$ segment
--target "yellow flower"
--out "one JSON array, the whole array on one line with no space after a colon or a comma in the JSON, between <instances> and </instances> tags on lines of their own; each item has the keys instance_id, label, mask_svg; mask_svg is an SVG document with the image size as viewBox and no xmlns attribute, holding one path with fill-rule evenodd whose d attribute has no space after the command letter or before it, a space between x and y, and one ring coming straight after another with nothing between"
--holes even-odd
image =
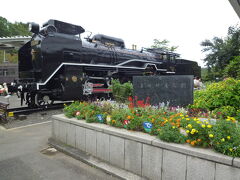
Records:
<instances>
[{"instance_id":1,"label":"yellow flower","mask_svg":"<svg viewBox=\"0 0 240 180\"><path fill-rule=\"evenodd\" d=\"M209 137L212 138L215 136L213 134L209 134Z\"/></svg>"},{"instance_id":2,"label":"yellow flower","mask_svg":"<svg viewBox=\"0 0 240 180\"><path fill-rule=\"evenodd\" d=\"M186 120L191 120L188 118L186 118Z\"/></svg>"},{"instance_id":3,"label":"yellow flower","mask_svg":"<svg viewBox=\"0 0 240 180\"><path fill-rule=\"evenodd\" d=\"M190 124L187 125L188 128L192 128L192 125Z\"/></svg>"},{"instance_id":4,"label":"yellow flower","mask_svg":"<svg viewBox=\"0 0 240 180\"><path fill-rule=\"evenodd\" d=\"M234 150L232 148L228 148L230 149L228 150L232 152Z\"/></svg>"},{"instance_id":5,"label":"yellow flower","mask_svg":"<svg viewBox=\"0 0 240 180\"><path fill-rule=\"evenodd\" d=\"M196 129L192 129L191 132L191 134L193 134L198 131Z\"/></svg>"},{"instance_id":6,"label":"yellow flower","mask_svg":"<svg viewBox=\"0 0 240 180\"><path fill-rule=\"evenodd\" d=\"M226 140L223 138L220 140L223 142Z\"/></svg>"},{"instance_id":7,"label":"yellow flower","mask_svg":"<svg viewBox=\"0 0 240 180\"><path fill-rule=\"evenodd\" d=\"M174 129L177 127L173 126L171 127Z\"/></svg>"},{"instance_id":8,"label":"yellow flower","mask_svg":"<svg viewBox=\"0 0 240 180\"><path fill-rule=\"evenodd\" d=\"M187 130L186 129L186 133L189 133L191 131Z\"/></svg>"},{"instance_id":9,"label":"yellow flower","mask_svg":"<svg viewBox=\"0 0 240 180\"><path fill-rule=\"evenodd\" d=\"M181 117L185 116L181 114L180 114Z\"/></svg>"},{"instance_id":10,"label":"yellow flower","mask_svg":"<svg viewBox=\"0 0 240 180\"><path fill-rule=\"evenodd\" d=\"M204 124L203 123L202 128L205 128L207 126Z\"/></svg>"},{"instance_id":11,"label":"yellow flower","mask_svg":"<svg viewBox=\"0 0 240 180\"><path fill-rule=\"evenodd\" d=\"M188 115L184 116L187 117L188 117Z\"/></svg>"},{"instance_id":12,"label":"yellow flower","mask_svg":"<svg viewBox=\"0 0 240 180\"><path fill-rule=\"evenodd\" d=\"M107 115L106 120L108 124L111 120L111 116L109 115Z\"/></svg>"},{"instance_id":13,"label":"yellow flower","mask_svg":"<svg viewBox=\"0 0 240 180\"><path fill-rule=\"evenodd\" d=\"M230 136L226 136L228 137L226 138L230 140L232 138Z\"/></svg>"},{"instance_id":14,"label":"yellow flower","mask_svg":"<svg viewBox=\"0 0 240 180\"><path fill-rule=\"evenodd\" d=\"M211 128L213 126L211 125L207 125L208 128Z\"/></svg>"},{"instance_id":15,"label":"yellow flower","mask_svg":"<svg viewBox=\"0 0 240 180\"><path fill-rule=\"evenodd\" d=\"M198 124L201 124L201 121L197 121Z\"/></svg>"}]
</instances>

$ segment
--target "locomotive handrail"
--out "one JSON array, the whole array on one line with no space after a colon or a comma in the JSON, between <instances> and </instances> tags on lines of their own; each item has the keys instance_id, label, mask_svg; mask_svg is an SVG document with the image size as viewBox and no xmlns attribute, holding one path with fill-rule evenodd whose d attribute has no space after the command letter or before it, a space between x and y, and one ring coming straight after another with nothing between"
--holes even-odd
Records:
<instances>
[{"instance_id":1,"label":"locomotive handrail","mask_svg":"<svg viewBox=\"0 0 240 180\"><path fill-rule=\"evenodd\" d=\"M141 62L151 63L152 62L155 64L164 64L161 62L150 61L148 60L149 61L145 60L136 59L133 59L126 61L119 64L117 65L120 66L121 66L128 63L133 62L135 61L136 63L136 61Z\"/></svg>"},{"instance_id":2,"label":"locomotive handrail","mask_svg":"<svg viewBox=\"0 0 240 180\"><path fill-rule=\"evenodd\" d=\"M46 85L46 84L57 72L62 66L67 65L85 66L89 66L96 67L96 66L101 67L109 67L118 69L119 68L134 69L132 68L136 69L140 69L142 70L147 68L145 67L134 67L122 66L122 63L119 64L114 66L115 65L109 65L97 64L93 64L77 63L63 63L59 65L56 69L49 77L45 82L41 83L37 83L37 90L39 90L39 87L45 85ZM132 61L137 60L137 61L148 62L148 64L156 63L161 64L162 64L161 62L147 61L144 60L132 59ZM159 71L166 71L166 69L158 69L156 66L156 70Z\"/></svg>"}]
</instances>

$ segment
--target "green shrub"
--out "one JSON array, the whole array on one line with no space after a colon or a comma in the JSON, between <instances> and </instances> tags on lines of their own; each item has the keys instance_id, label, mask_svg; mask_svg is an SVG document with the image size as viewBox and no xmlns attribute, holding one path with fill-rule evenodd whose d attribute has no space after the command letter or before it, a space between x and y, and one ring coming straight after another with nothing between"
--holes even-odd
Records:
<instances>
[{"instance_id":1,"label":"green shrub","mask_svg":"<svg viewBox=\"0 0 240 180\"><path fill-rule=\"evenodd\" d=\"M180 132L179 128L175 127L177 126L173 126L169 123L167 123L160 129L158 137L162 140L164 141L178 143L185 143L186 139L186 137L182 134Z\"/></svg>"},{"instance_id":2,"label":"green shrub","mask_svg":"<svg viewBox=\"0 0 240 180\"><path fill-rule=\"evenodd\" d=\"M133 86L131 82L128 82L121 84L119 80L112 80L112 87L111 85L113 96L117 102L127 102L128 98L128 97L133 96Z\"/></svg>"},{"instance_id":3,"label":"green shrub","mask_svg":"<svg viewBox=\"0 0 240 180\"><path fill-rule=\"evenodd\" d=\"M229 111L226 115L232 116L236 116L236 112L239 108L240 100L240 80L236 80L232 78L229 78L225 80L217 83L213 83L203 90L199 90L194 92L194 104L189 106L191 107L189 108L197 108L206 109L210 111L214 111L215 112L219 110L223 110L225 114L229 109Z\"/></svg>"},{"instance_id":4,"label":"green shrub","mask_svg":"<svg viewBox=\"0 0 240 180\"><path fill-rule=\"evenodd\" d=\"M240 56L236 56L235 58L231 60L229 64L225 67L224 71L224 75L228 77L232 77L235 78L240 79Z\"/></svg>"},{"instance_id":5,"label":"green shrub","mask_svg":"<svg viewBox=\"0 0 240 180\"><path fill-rule=\"evenodd\" d=\"M235 156L239 157L240 155L240 138L239 140L240 134L240 130L239 126L236 122L234 118L229 117L225 120L226 119L218 120L216 124L216 125L213 126L211 134L213 135L211 142L214 149L219 152L230 156Z\"/></svg>"}]
</instances>

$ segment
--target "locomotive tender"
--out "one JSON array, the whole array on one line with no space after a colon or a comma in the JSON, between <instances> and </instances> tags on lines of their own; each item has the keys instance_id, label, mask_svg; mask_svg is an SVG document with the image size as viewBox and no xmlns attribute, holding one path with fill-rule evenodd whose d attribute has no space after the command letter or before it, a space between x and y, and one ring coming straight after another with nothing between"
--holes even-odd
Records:
<instances>
[{"instance_id":1,"label":"locomotive tender","mask_svg":"<svg viewBox=\"0 0 240 180\"><path fill-rule=\"evenodd\" d=\"M178 54L164 51L160 49L142 49L141 51L126 49L123 39L121 39L99 34L83 39L79 35L86 31L80 26L67 23L56 20L50 20L40 29L38 24L31 23L31 32L33 32L32 39L19 49L18 53L19 57L19 89L22 101L25 100L28 106L37 106L50 103L56 100L81 100L88 96L109 94L110 89L111 79L118 79L122 82L131 81L133 76L154 75L167 75L171 74L178 75L190 75L199 76L200 68L196 62L180 59Z\"/></svg>"}]
</instances>

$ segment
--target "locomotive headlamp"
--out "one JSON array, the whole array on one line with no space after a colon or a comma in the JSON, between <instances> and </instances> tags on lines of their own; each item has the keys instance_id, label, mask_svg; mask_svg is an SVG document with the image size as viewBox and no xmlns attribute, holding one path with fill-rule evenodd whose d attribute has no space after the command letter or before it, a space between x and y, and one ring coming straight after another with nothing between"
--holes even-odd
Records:
<instances>
[{"instance_id":1,"label":"locomotive headlamp","mask_svg":"<svg viewBox=\"0 0 240 180\"><path fill-rule=\"evenodd\" d=\"M39 24L37 24L33 22L31 23L29 23L29 31L36 34L39 33Z\"/></svg>"}]
</instances>

